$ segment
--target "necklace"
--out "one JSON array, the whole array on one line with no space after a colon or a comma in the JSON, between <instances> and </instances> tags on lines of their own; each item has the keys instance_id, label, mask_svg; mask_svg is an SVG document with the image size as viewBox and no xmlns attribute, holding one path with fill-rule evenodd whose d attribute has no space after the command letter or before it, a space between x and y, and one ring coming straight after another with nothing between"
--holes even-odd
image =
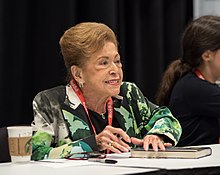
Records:
<instances>
[{"instance_id":1,"label":"necklace","mask_svg":"<svg viewBox=\"0 0 220 175\"><path fill-rule=\"evenodd\" d=\"M100 114L103 120L107 119L106 118L104 114L105 113L101 114Z\"/></svg>"},{"instance_id":2,"label":"necklace","mask_svg":"<svg viewBox=\"0 0 220 175\"><path fill-rule=\"evenodd\" d=\"M74 91L78 97L81 102L88 117L88 119L92 127L94 134L96 134L96 130L91 120L88 110L86 106L86 103L84 98L82 92L74 80L71 80L70 83L71 86ZM111 97L110 97L107 102L108 119L108 125L112 126L113 114L113 102Z\"/></svg>"}]
</instances>

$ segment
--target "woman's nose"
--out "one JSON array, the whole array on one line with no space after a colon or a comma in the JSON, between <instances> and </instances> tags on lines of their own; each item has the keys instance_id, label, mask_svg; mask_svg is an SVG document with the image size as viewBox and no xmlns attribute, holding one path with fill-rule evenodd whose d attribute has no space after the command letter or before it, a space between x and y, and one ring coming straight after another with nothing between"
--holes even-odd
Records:
<instances>
[{"instance_id":1,"label":"woman's nose","mask_svg":"<svg viewBox=\"0 0 220 175\"><path fill-rule=\"evenodd\" d=\"M116 63L112 62L111 67L110 74L116 73L117 72L119 68Z\"/></svg>"}]
</instances>

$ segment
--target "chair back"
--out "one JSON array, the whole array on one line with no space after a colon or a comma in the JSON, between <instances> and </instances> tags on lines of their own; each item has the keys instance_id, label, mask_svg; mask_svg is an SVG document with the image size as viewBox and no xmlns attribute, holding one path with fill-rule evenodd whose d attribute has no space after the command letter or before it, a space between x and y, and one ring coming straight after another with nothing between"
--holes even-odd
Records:
<instances>
[{"instance_id":1,"label":"chair back","mask_svg":"<svg viewBox=\"0 0 220 175\"><path fill-rule=\"evenodd\" d=\"M4 127L0 128L0 163L6 162L10 162L11 160L9 152L8 141L8 136L7 127Z\"/></svg>"}]
</instances>

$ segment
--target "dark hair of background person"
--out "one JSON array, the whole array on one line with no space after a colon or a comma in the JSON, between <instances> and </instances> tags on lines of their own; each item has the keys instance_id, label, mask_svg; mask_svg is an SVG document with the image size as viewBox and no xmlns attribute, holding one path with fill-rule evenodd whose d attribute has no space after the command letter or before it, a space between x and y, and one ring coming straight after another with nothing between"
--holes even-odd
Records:
<instances>
[{"instance_id":1,"label":"dark hair of background person","mask_svg":"<svg viewBox=\"0 0 220 175\"><path fill-rule=\"evenodd\" d=\"M202 60L202 55L206 50L215 51L220 48L219 37L220 39L220 26L219 28L220 21L219 17L208 15L201 18L198 18L190 23L186 28L182 35L181 43L182 47L182 58L173 61L168 67L164 74L157 94L156 101L157 104L162 105L169 106L169 101L172 90L176 82L183 76L189 72L194 70L198 66L199 66Z\"/></svg>"},{"instance_id":2,"label":"dark hair of background person","mask_svg":"<svg viewBox=\"0 0 220 175\"><path fill-rule=\"evenodd\" d=\"M185 26L192 17L192 0L105 0L67 0L63 1L45 0L32 1L28 0L16 0L12 2L7 0L0 0L0 87L1 91L0 96L0 127L21 124L29 124L33 120L32 101L35 95L42 90L62 84L66 84L66 78L67 72L60 51L59 40L65 30L81 22L101 22L109 26L116 33L119 44L119 50L122 60L125 81L135 82L142 90L149 100L153 101L163 72L169 62L174 58L179 57L181 51L179 44L180 36Z\"/></svg>"}]
</instances>

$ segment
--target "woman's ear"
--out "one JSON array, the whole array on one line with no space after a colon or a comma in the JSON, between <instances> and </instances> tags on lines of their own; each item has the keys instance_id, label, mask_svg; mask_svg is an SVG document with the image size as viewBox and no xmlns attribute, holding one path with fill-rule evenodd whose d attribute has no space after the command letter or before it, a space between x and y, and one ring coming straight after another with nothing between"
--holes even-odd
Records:
<instances>
[{"instance_id":1,"label":"woman's ear","mask_svg":"<svg viewBox=\"0 0 220 175\"><path fill-rule=\"evenodd\" d=\"M209 50L205 51L202 55L202 60L206 62L206 61L210 61L213 56L213 52Z\"/></svg>"},{"instance_id":2,"label":"woman's ear","mask_svg":"<svg viewBox=\"0 0 220 175\"><path fill-rule=\"evenodd\" d=\"M79 83L83 83L82 74L82 69L79 67L75 65L71 66L71 73L74 79Z\"/></svg>"}]
</instances>

